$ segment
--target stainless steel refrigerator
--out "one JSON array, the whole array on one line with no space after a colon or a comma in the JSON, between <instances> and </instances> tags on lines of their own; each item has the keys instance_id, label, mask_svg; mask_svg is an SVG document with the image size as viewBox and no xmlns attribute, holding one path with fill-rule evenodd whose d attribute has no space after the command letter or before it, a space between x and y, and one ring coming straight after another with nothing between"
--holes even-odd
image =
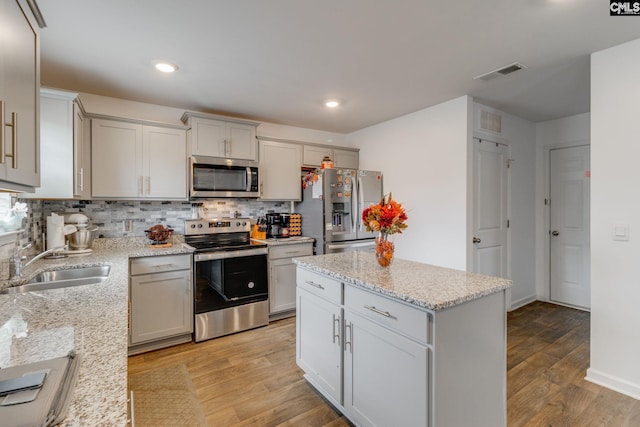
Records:
<instances>
[{"instance_id":1,"label":"stainless steel refrigerator","mask_svg":"<svg viewBox=\"0 0 640 427\"><path fill-rule=\"evenodd\" d=\"M362 210L372 204L379 203L382 197L382 173L377 171L342 169L323 169L318 180L312 185L307 185L303 192L303 201L297 204L295 210L302 215L302 235L315 238L315 248L316 254L332 253L356 250L375 251L375 233L366 231L361 218Z\"/></svg>"}]
</instances>

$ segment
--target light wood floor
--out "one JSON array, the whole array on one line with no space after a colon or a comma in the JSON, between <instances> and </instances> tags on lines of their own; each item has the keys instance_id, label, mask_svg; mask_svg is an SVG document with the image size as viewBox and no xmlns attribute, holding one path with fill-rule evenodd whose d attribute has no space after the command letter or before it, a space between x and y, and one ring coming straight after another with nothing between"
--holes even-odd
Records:
<instances>
[{"instance_id":1,"label":"light wood floor","mask_svg":"<svg viewBox=\"0 0 640 427\"><path fill-rule=\"evenodd\" d=\"M210 426L220 427L235 426L351 426L349 422L337 412L306 383L295 363L295 319L291 318L272 323L266 327L196 344L190 343L129 358L129 373L135 373L181 363L186 364ZM640 426L640 402L583 380L589 361L589 313L539 302L535 302L508 314L508 335L507 352L508 426Z\"/></svg>"}]
</instances>

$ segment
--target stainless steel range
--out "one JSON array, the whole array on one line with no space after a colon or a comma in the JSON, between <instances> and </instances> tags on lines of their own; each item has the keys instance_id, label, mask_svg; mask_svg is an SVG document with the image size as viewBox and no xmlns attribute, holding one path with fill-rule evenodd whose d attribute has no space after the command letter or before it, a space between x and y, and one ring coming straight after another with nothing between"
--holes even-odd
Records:
<instances>
[{"instance_id":1,"label":"stainless steel range","mask_svg":"<svg viewBox=\"0 0 640 427\"><path fill-rule=\"evenodd\" d=\"M185 220L185 242L194 249L194 281L195 342L201 341L261 326L267 325L269 317L268 290L267 245L250 240L251 223L247 218L221 218L216 219Z\"/></svg>"}]
</instances>

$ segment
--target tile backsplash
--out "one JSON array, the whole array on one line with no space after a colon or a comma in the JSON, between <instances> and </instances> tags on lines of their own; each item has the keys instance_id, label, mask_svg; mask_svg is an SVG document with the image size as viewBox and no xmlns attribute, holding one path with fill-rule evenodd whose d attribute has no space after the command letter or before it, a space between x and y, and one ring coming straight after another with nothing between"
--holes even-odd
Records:
<instances>
[{"instance_id":1,"label":"tile backsplash","mask_svg":"<svg viewBox=\"0 0 640 427\"><path fill-rule=\"evenodd\" d=\"M81 213L90 218L90 222L99 227L98 236L110 238L119 237L145 237L144 230L157 223L174 228L176 234L184 234L184 220L195 218L201 213L206 217L230 217L237 216L254 219L270 212L290 212L290 202L268 202L245 199L220 199L205 201L201 203L150 201L113 201L93 200L89 201L75 200L35 200L27 199L22 201L28 204L29 208L26 231L23 241L35 242L35 246L42 247L42 235L45 231L46 217L54 213L60 214ZM132 228L127 228L129 220Z\"/></svg>"}]
</instances>

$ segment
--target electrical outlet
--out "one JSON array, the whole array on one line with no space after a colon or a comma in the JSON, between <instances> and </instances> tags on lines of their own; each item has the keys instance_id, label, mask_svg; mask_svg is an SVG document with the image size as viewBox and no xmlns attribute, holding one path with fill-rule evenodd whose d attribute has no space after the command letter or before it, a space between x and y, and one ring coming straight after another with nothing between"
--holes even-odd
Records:
<instances>
[{"instance_id":1,"label":"electrical outlet","mask_svg":"<svg viewBox=\"0 0 640 427\"><path fill-rule=\"evenodd\" d=\"M133 230L133 220L129 219L123 221L123 231L127 233L131 233Z\"/></svg>"}]
</instances>

